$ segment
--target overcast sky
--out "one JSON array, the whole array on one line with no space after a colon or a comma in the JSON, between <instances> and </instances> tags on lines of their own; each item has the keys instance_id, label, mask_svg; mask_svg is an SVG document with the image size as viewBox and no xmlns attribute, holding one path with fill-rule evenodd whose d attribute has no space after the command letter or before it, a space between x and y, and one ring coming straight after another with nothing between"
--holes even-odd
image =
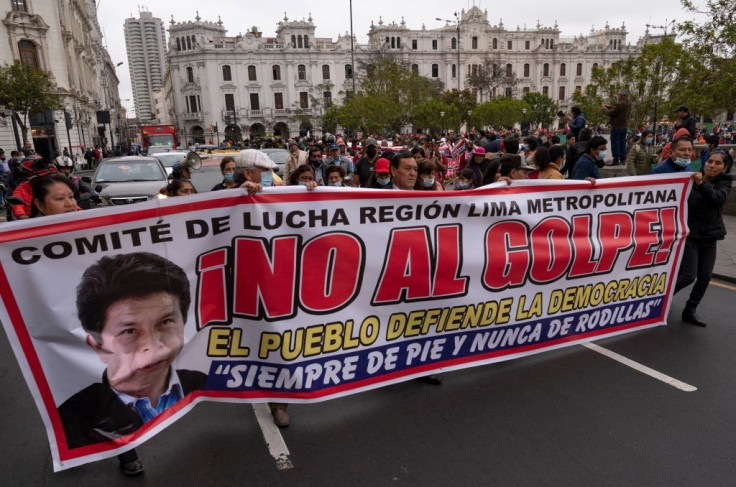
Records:
<instances>
[{"instance_id":1,"label":"overcast sky","mask_svg":"<svg viewBox=\"0 0 736 487\"><path fill-rule=\"evenodd\" d=\"M634 44L644 32L647 24L662 26L673 20L681 21L690 15L683 11L680 0L622 0L570 1L526 0L505 3L502 8L497 8L501 2L462 0L404 0L354 0L353 5L353 21L354 31L359 43L365 43L372 19L376 24L381 16L384 22L400 22L403 15L409 29L421 29L423 23L428 30L444 26L436 18L454 19L453 12L476 5L487 11L490 23L495 26L501 18L507 30L517 26L533 28L538 21L544 25L551 26L557 21L563 38L590 33L591 27L600 28L608 21L612 27L619 27L625 22L628 32L627 42ZM113 63L124 62L117 70L120 81L120 99L132 99L122 102L129 112L133 111L132 93L123 30L125 18L137 18L139 5L164 21L167 30L172 16L176 22L193 21L197 11L203 20L216 21L220 15L229 35L233 36L256 26L267 37L275 36L276 24L283 19L285 11L290 20L307 19L311 13L316 29L316 36L334 38L350 30L350 0L331 1L280 0L277 7L264 8L262 2L235 0L156 0L129 2L117 0L98 0L98 16ZM706 0L695 0L695 5L703 5ZM663 29L651 29L652 33L661 33ZM509 5L519 5L513 10Z\"/></svg>"}]
</instances>

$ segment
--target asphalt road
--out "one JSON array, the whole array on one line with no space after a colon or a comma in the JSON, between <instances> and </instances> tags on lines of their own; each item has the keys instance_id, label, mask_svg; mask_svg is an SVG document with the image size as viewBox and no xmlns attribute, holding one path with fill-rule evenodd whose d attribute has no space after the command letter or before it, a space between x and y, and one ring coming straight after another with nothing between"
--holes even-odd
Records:
<instances>
[{"instance_id":1,"label":"asphalt road","mask_svg":"<svg viewBox=\"0 0 736 487\"><path fill-rule=\"evenodd\" d=\"M281 431L292 467L283 469L271 455L251 404L205 403L138 449L147 469L141 477L124 478L114 458L53 474L44 428L4 335L0 339L0 435L0 485L109 486L121 485L378 486L594 485L709 486L735 485L736 451L733 405L736 401L736 338L732 318L736 310L736 286L718 282L711 284L699 315L712 325L705 329L680 324L679 315L687 294L677 295L668 326L598 341L598 345L697 388L694 392L683 391L581 345L517 360L444 374L444 385L436 386L412 381L324 403L292 406L292 426Z\"/></svg>"}]
</instances>

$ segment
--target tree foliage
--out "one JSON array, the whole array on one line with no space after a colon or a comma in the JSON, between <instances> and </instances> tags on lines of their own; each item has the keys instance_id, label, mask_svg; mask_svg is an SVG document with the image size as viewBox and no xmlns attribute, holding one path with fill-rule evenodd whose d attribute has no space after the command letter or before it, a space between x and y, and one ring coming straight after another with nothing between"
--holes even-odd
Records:
<instances>
[{"instance_id":1,"label":"tree foliage","mask_svg":"<svg viewBox=\"0 0 736 487\"><path fill-rule=\"evenodd\" d=\"M30 113L42 111L46 109L57 109L62 108L61 97L58 93L58 88L49 73L24 65L17 61L11 65L0 66L0 104L7 106L11 102L17 115L17 120L22 129L23 141L28 142L28 117Z\"/></svg>"},{"instance_id":2,"label":"tree foliage","mask_svg":"<svg viewBox=\"0 0 736 487\"><path fill-rule=\"evenodd\" d=\"M526 108L528 112L531 108L525 101L515 99L511 97L501 96L503 97L497 97L491 101L478 105L472 116L473 122L477 125L484 127L492 126L497 129L504 128L511 128L517 123L523 122L524 118L523 108Z\"/></svg>"},{"instance_id":3,"label":"tree foliage","mask_svg":"<svg viewBox=\"0 0 736 487\"><path fill-rule=\"evenodd\" d=\"M533 124L541 124L549 126L556 116L559 109L558 105L553 100L547 96L536 92L530 92L525 94L522 99L528 107L527 119Z\"/></svg>"},{"instance_id":4,"label":"tree foliage","mask_svg":"<svg viewBox=\"0 0 736 487\"><path fill-rule=\"evenodd\" d=\"M477 69L470 70L466 78L467 85L478 90L482 100L484 97L484 93L488 93L488 99L490 100L499 95L504 96L507 88L511 88L513 92L520 81L515 72L509 71L501 65L501 59L500 54L486 56L482 64L477 67Z\"/></svg>"}]
</instances>

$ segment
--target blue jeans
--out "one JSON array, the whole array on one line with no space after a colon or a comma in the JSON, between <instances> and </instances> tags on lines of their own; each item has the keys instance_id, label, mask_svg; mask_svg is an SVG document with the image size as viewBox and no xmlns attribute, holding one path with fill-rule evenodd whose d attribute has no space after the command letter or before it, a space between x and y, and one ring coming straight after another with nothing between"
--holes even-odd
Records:
<instances>
[{"instance_id":1,"label":"blue jeans","mask_svg":"<svg viewBox=\"0 0 736 487\"><path fill-rule=\"evenodd\" d=\"M627 129L611 129L611 147L613 162L614 163L624 162L626 159L626 143Z\"/></svg>"}]
</instances>

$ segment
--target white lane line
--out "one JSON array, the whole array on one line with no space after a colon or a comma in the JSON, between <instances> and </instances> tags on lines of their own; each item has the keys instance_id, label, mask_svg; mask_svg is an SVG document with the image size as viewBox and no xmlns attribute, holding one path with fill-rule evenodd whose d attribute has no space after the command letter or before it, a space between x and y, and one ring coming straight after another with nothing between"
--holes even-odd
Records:
<instances>
[{"instance_id":1,"label":"white lane line","mask_svg":"<svg viewBox=\"0 0 736 487\"><path fill-rule=\"evenodd\" d=\"M289 469L293 468L289 451L278 428L273 422L272 416L268 404L260 403L252 406L270 453L276 461L277 468L281 470Z\"/></svg>"},{"instance_id":2,"label":"white lane line","mask_svg":"<svg viewBox=\"0 0 736 487\"><path fill-rule=\"evenodd\" d=\"M683 391L688 392L692 392L697 391L697 388L643 365L602 347L598 346L593 343L584 343L583 346L619 362L647 375Z\"/></svg>"}]
</instances>

